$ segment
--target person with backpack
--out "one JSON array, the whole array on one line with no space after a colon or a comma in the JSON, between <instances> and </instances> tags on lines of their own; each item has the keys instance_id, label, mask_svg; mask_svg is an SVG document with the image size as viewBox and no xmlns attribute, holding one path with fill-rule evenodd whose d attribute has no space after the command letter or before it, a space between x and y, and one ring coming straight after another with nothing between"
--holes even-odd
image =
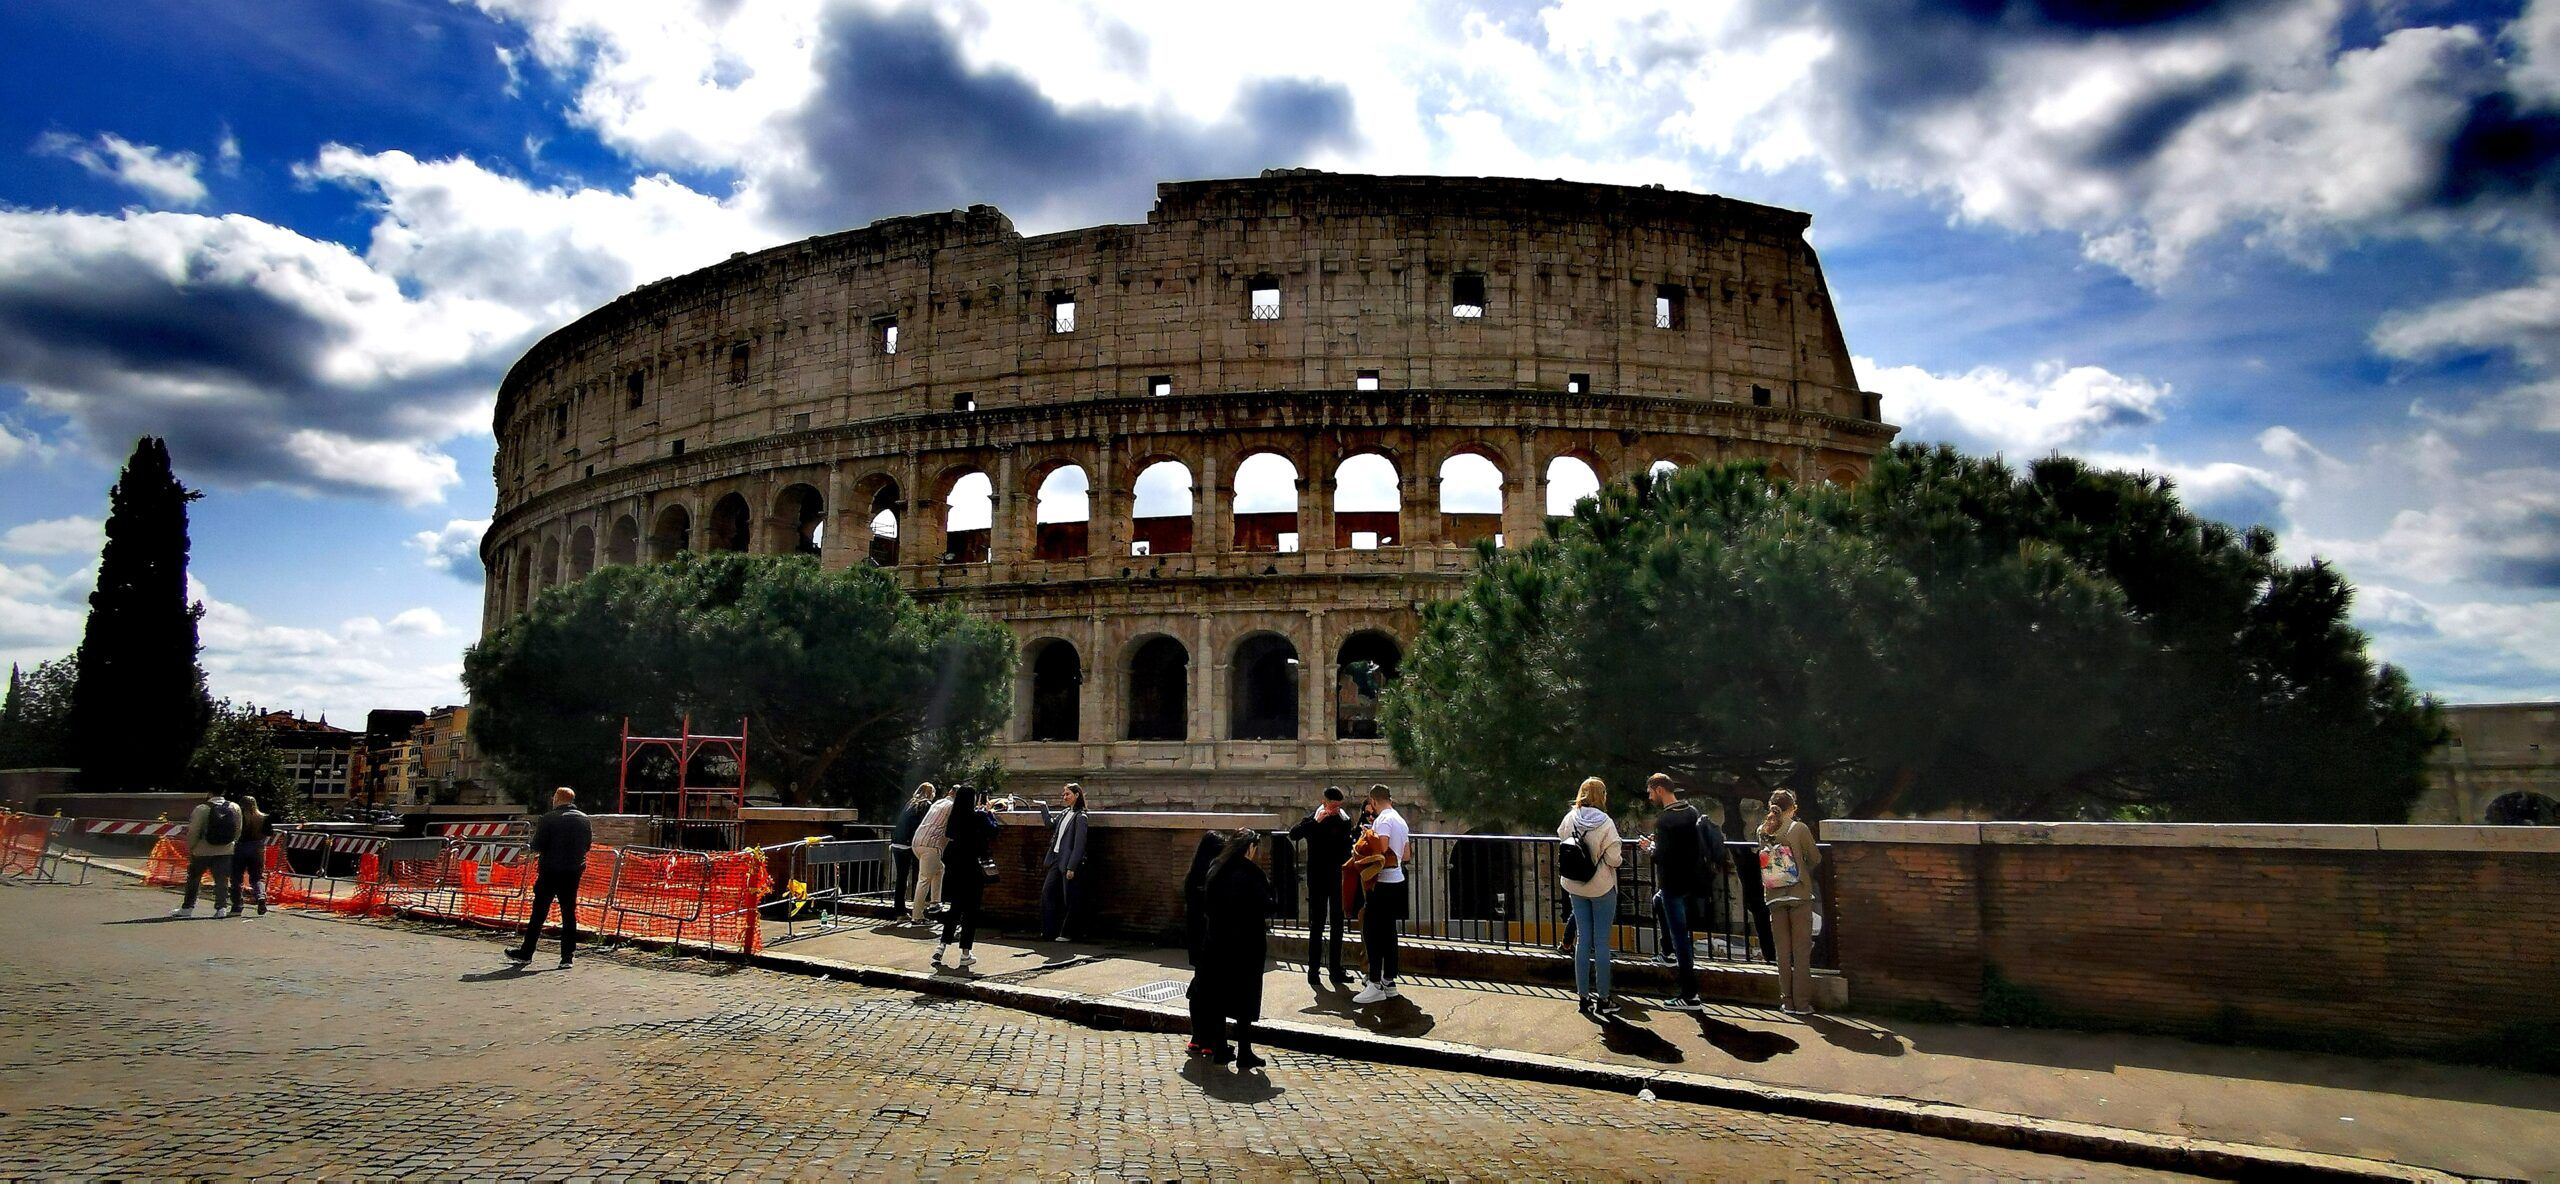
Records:
<instances>
[{"instance_id":1,"label":"person with backpack","mask_svg":"<svg viewBox=\"0 0 2560 1184\"><path fill-rule=\"evenodd\" d=\"M1647 780L1648 797L1660 811L1656 834L1641 841L1640 848L1653 856L1657 891L1653 902L1677 968L1678 996L1664 1005L1671 1010L1696 1011L1704 1007L1697 990L1693 921L1704 918L1691 916L1691 905L1707 893L1709 884L1720 875L1719 859L1725 858L1720 833L1693 805L1684 799L1668 774L1656 773Z\"/></svg>"},{"instance_id":2,"label":"person with backpack","mask_svg":"<svg viewBox=\"0 0 2560 1184\"><path fill-rule=\"evenodd\" d=\"M241 831L233 852L230 874L231 903L228 916L242 917L244 908L252 899L251 892L244 890L244 883L254 887L254 899L259 916L268 912L264 896L264 866L267 842L272 829L272 819L263 812L254 796L246 795L237 803L242 813Z\"/></svg>"},{"instance_id":3,"label":"person with backpack","mask_svg":"<svg viewBox=\"0 0 2560 1184\"><path fill-rule=\"evenodd\" d=\"M1582 1014L1604 1020L1614 1019L1621 1009L1611 997L1611 939L1614 929L1618 869L1623 863L1622 839L1606 808L1606 785L1600 778L1590 777L1581 782L1574 805L1557 828L1559 884L1567 894L1576 928L1573 969Z\"/></svg>"},{"instance_id":4,"label":"person with backpack","mask_svg":"<svg viewBox=\"0 0 2560 1184\"><path fill-rule=\"evenodd\" d=\"M1812 919L1814 908L1814 875L1821 857L1812 829L1798 819L1797 795L1784 789L1773 791L1767 799L1767 812L1758 830L1760 874L1780 977L1782 1012L1800 1016L1813 1014L1811 972Z\"/></svg>"},{"instance_id":5,"label":"person with backpack","mask_svg":"<svg viewBox=\"0 0 2560 1184\"><path fill-rule=\"evenodd\" d=\"M174 918L193 918L201 880L208 874L212 877L214 917L221 917L229 907L232 857L242 829L241 810L216 787L190 813L185 836L189 854L186 884L181 905L169 914Z\"/></svg>"}]
</instances>

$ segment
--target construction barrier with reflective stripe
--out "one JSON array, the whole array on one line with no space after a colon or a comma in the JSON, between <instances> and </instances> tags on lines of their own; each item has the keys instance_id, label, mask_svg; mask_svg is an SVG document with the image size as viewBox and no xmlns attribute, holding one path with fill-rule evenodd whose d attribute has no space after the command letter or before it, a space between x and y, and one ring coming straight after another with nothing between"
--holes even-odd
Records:
<instances>
[{"instance_id":1,"label":"construction barrier with reflective stripe","mask_svg":"<svg viewBox=\"0 0 2560 1184\"><path fill-rule=\"evenodd\" d=\"M29 815L0 810L0 875L43 881L57 880L62 853L60 843L76 820L66 818Z\"/></svg>"},{"instance_id":2,"label":"construction barrier with reflective stripe","mask_svg":"<svg viewBox=\"0 0 2560 1184\"><path fill-rule=\"evenodd\" d=\"M522 840L530 836L531 822L523 820L438 823L427 825L427 832L432 837L452 839L507 839Z\"/></svg>"}]
</instances>

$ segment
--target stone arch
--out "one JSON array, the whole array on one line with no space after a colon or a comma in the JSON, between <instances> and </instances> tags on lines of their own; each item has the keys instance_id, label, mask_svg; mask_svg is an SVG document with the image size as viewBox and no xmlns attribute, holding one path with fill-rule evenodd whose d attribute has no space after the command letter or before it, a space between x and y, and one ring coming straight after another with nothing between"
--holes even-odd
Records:
<instances>
[{"instance_id":1,"label":"stone arch","mask_svg":"<svg viewBox=\"0 0 2560 1184\"><path fill-rule=\"evenodd\" d=\"M1180 741L1188 738L1190 654L1186 645L1168 634L1150 633L1132 641L1126 662L1127 678L1126 739L1136 741Z\"/></svg>"},{"instance_id":2,"label":"stone arch","mask_svg":"<svg viewBox=\"0 0 2560 1184\"><path fill-rule=\"evenodd\" d=\"M638 563L640 552L640 540L637 520L633 515L625 514L616 518L610 530L605 562L613 565L628 566Z\"/></svg>"},{"instance_id":3,"label":"stone arch","mask_svg":"<svg viewBox=\"0 0 2560 1184\"><path fill-rule=\"evenodd\" d=\"M1071 560L1084 558L1091 552L1092 494L1090 474L1083 466L1063 457L1041 463L1030 470L1027 485L1034 493L1032 557L1039 560Z\"/></svg>"},{"instance_id":4,"label":"stone arch","mask_svg":"<svg viewBox=\"0 0 2560 1184\"><path fill-rule=\"evenodd\" d=\"M1265 447L1245 451L1230 470L1233 550L1261 553L1293 552L1303 548L1300 524L1303 481L1296 463L1285 451Z\"/></svg>"},{"instance_id":5,"label":"stone arch","mask_svg":"<svg viewBox=\"0 0 2560 1184\"><path fill-rule=\"evenodd\" d=\"M1580 449L1557 454L1548 461L1545 470L1546 503L1543 514L1551 520L1570 517L1576 505L1584 498L1595 496L1607 480L1595 456Z\"/></svg>"},{"instance_id":6,"label":"stone arch","mask_svg":"<svg viewBox=\"0 0 2560 1184\"><path fill-rule=\"evenodd\" d=\"M1394 454L1382 447L1364 447L1342 456L1335 465L1330 483L1333 492L1334 548L1368 550L1405 545L1401 519L1403 474Z\"/></svg>"},{"instance_id":7,"label":"stone arch","mask_svg":"<svg viewBox=\"0 0 2560 1184\"><path fill-rule=\"evenodd\" d=\"M945 564L987 563L991 558L995 492L992 477L976 466L959 466L947 471L938 486L943 513L943 549L938 560Z\"/></svg>"},{"instance_id":8,"label":"stone arch","mask_svg":"<svg viewBox=\"0 0 2560 1184\"><path fill-rule=\"evenodd\" d=\"M1080 738L1083 671L1081 657L1072 643L1059 637L1036 638L1025 649L1022 670L1024 714L1023 739L1034 742L1073 742Z\"/></svg>"},{"instance_id":9,"label":"stone arch","mask_svg":"<svg viewBox=\"0 0 2560 1184\"><path fill-rule=\"evenodd\" d=\"M899 483L892 477L883 473L874 473L856 481L852 487L850 505L858 508L858 523L862 530L863 549L866 560L877 567L896 567L900 558L900 516L903 505Z\"/></svg>"},{"instance_id":10,"label":"stone arch","mask_svg":"<svg viewBox=\"0 0 2560 1184\"><path fill-rule=\"evenodd\" d=\"M1339 648L1334 666L1334 734L1337 739L1380 739L1377 709L1385 688L1399 674L1404 647L1392 634L1380 629L1360 629L1346 637Z\"/></svg>"},{"instance_id":11,"label":"stone arch","mask_svg":"<svg viewBox=\"0 0 2560 1184\"><path fill-rule=\"evenodd\" d=\"M823 494L815 487L804 482L796 482L786 486L775 495L768 523L768 539L765 552L781 554L819 555L824 541L828 508Z\"/></svg>"},{"instance_id":12,"label":"stone arch","mask_svg":"<svg viewBox=\"0 0 2560 1184\"><path fill-rule=\"evenodd\" d=\"M2483 822L2488 825L2509 826L2519 825L2540 826L2560 826L2560 802L2547 795L2530 791L2513 791L2494 798L2484 807Z\"/></svg>"},{"instance_id":13,"label":"stone arch","mask_svg":"<svg viewBox=\"0 0 2560 1184\"><path fill-rule=\"evenodd\" d=\"M597 555L595 533L589 525L581 524L571 533L567 553L568 577L570 581L580 580L591 574L596 566Z\"/></svg>"},{"instance_id":14,"label":"stone arch","mask_svg":"<svg viewBox=\"0 0 2560 1184\"><path fill-rule=\"evenodd\" d=\"M744 494L733 491L715 500L707 519L703 548L709 551L748 552L752 543L752 511Z\"/></svg>"},{"instance_id":15,"label":"stone arch","mask_svg":"<svg viewBox=\"0 0 2560 1184\"><path fill-rule=\"evenodd\" d=\"M562 582L562 549L560 537L555 534L546 534L542 540L538 572L541 588L545 590L559 586Z\"/></svg>"},{"instance_id":16,"label":"stone arch","mask_svg":"<svg viewBox=\"0 0 2560 1184\"><path fill-rule=\"evenodd\" d=\"M653 521L649 543L650 559L654 562L665 562L692 549L692 517L687 507L680 503L672 503L661 508Z\"/></svg>"},{"instance_id":17,"label":"stone arch","mask_svg":"<svg viewBox=\"0 0 2560 1184\"><path fill-rule=\"evenodd\" d=\"M1845 489L1854 488L1861 477L1856 470L1847 466L1833 467L1826 475L1826 479L1829 484Z\"/></svg>"},{"instance_id":18,"label":"stone arch","mask_svg":"<svg viewBox=\"0 0 2560 1184\"><path fill-rule=\"evenodd\" d=\"M533 545L529 542L515 552L512 612L521 613L529 609L534 591L533 577L536 555Z\"/></svg>"},{"instance_id":19,"label":"stone arch","mask_svg":"<svg viewBox=\"0 0 2560 1184\"><path fill-rule=\"evenodd\" d=\"M1229 662L1229 739L1269 741L1299 739L1299 703L1302 665L1294 642L1278 632L1263 630L1248 633L1234 645Z\"/></svg>"},{"instance_id":20,"label":"stone arch","mask_svg":"<svg viewBox=\"0 0 2560 1184\"><path fill-rule=\"evenodd\" d=\"M1132 556L1190 553L1194 545L1194 512L1198 497L1197 469L1182 457L1156 456L1139 459L1132 467L1136 475L1131 486L1130 532ZM1179 513L1168 512L1178 506Z\"/></svg>"},{"instance_id":21,"label":"stone arch","mask_svg":"<svg viewBox=\"0 0 2560 1184\"><path fill-rule=\"evenodd\" d=\"M1509 479L1497 452L1481 446L1468 445L1451 452L1442 462L1436 475L1443 540L1450 544L1467 548L1486 538L1503 545L1503 516L1508 496Z\"/></svg>"}]
</instances>

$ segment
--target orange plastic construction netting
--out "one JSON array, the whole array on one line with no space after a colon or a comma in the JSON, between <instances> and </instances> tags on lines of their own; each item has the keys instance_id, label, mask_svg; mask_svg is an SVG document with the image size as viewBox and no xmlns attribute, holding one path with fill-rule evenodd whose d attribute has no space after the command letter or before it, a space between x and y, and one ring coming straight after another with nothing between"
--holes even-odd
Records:
<instances>
[{"instance_id":1,"label":"orange plastic construction netting","mask_svg":"<svg viewBox=\"0 0 2560 1184\"><path fill-rule=\"evenodd\" d=\"M51 834L54 819L0 810L0 874L34 875L42 863Z\"/></svg>"}]
</instances>

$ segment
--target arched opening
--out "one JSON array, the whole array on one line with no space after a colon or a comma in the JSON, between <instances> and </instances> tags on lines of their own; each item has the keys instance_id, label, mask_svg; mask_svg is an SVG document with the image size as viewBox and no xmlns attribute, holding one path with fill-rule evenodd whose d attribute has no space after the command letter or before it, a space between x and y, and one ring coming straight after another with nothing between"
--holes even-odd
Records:
<instances>
[{"instance_id":1,"label":"arched opening","mask_svg":"<svg viewBox=\"0 0 2560 1184\"><path fill-rule=\"evenodd\" d=\"M751 546L751 510L744 496L734 492L721 497L714 505L709 515L706 544L711 551L747 552Z\"/></svg>"},{"instance_id":2,"label":"arched opening","mask_svg":"<svg viewBox=\"0 0 2560 1184\"><path fill-rule=\"evenodd\" d=\"M653 523L650 539L650 559L663 563L692 548L690 512L682 505L667 505L657 515Z\"/></svg>"},{"instance_id":3,"label":"arched opening","mask_svg":"<svg viewBox=\"0 0 2560 1184\"><path fill-rule=\"evenodd\" d=\"M1496 546L1502 546L1503 474L1493 459L1476 452L1461 452L1446 459L1439 470L1439 491L1443 538L1453 545L1469 548L1482 539L1493 539Z\"/></svg>"},{"instance_id":4,"label":"arched opening","mask_svg":"<svg viewBox=\"0 0 2560 1184\"><path fill-rule=\"evenodd\" d=\"M557 588L562 582L562 556L560 540L555 536L544 538L538 571L541 589Z\"/></svg>"},{"instance_id":5,"label":"arched opening","mask_svg":"<svg viewBox=\"0 0 2560 1184\"><path fill-rule=\"evenodd\" d=\"M638 562L640 543L637 520L629 515L624 515L616 519L610 533L606 559L608 564L628 566Z\"/></svg>"},{"instance_id":6,"label":"arched opening","mask_svg":"<svg viewBox=\"0 0 2560 1184\"><path fill-rule=\"evenodd\" d=\"M1828 483L1845 489L1854 487L1857 483L1859 474L1853 469L1844 466L1832 469L1826 476Z\"/></svg>"},{"instance_id":7,"label":"arched opening","mask_svg":"<svg viewBox=\"0 0 2560 1184\"><path fill-rule=\"evenodd\" d=\"M1257 633L1241 641L1230 664L1230 738L1237 740L1295 740L1298 736L1299 657L1293 644L1286 638L1274 633Z\"/></svg>"},{"instance_id":8,"label":"arched opening","mask_svg":"<svg viewBox=\"0 0 2560 1184\"><path fill-rule=\"evenodd\" d=\"M824 495L808 484L794 484L784 488L776 497L772 516L769 522L769 553L819 555L823 544L826 510Z\"/></svg>"},{"instance_id":9,"label":"arched opening","mask_svg":"<svg viewBox=\"0 0 2560 1184\"><path fill-rule=\"evenodd\" d=\"M987 562L991 556L991 532L993 505L991 479L983 472L969 471L953 481L945 498L945 539L941 562L945 564L967 564Z\"/></svg>"},{"instance_id":10,"label":"arched opening","mask_svg":"<svg viewBox=\"0 0 2560 1184\"><path fill-rule=\"evenodd\" d=\"M2499 796L2490 802L2484 812L2484 822L2489 825L2508 826L2560 826L2560 802L2546 795L2529 791L2516 791Z\"/></svg>"},{"instance_id":11,"label":"arched opening","mask_svg":"<svg viewBox=\"0 0 2560 1184\"><path fill-rule=\"evenodd\" d=\"M514 578L512 609L513 613L521 613L529 609L533 592L532 578L535 556L530 546L518 551L513 564Z\"/></svg>"},{"instance_id":12,"label":"arched opening","mask_svg":"<svg viewBox=\"0 0 2560 1184\"><path fill-rule=\"evenodd\" d=\"M1391 459L1376 453L1364 453L1343 460L1334 476L1335 548L1371 550L1402 545L1400 519L1401 493L1397 470Z\"/></svg>"},{"instance_id":13,"label":"arched opening","mask_svg":"<svg viewBox=\"0 0 2560 1184\"><path fill-rule=\"evenodd\" d=\"M1128 672L1127 739L1135 741L1179 741L1187 739L1188 651L1177 639L1159 635L1149 639L1132 652Z\"/></svg>"},{"instance_id":14,"label":"arched opening","mask_svg":"<svg viewBox=\"0 0 2560 1184\"><path fill-rule=\"evenodd\" d=\"M1400 668L1401 648L1394 638L1382 631L1362 630L1346 639L1339 650L1335 688L1335 736L1339 739L1379 739L1378 708L1385 687L1395 679Z\"/></svg>"},{"instance_id":15,"label":"arched opening","mask_svg":"<svg viewBox=\"0 0 2560 1184\"><path fill-rule=\"evenodd\" d=\"M864 505L868 518L869 539L866 552L867 560L876 567L896 567L900 561L899 518L900 491L896 481L881 477Z\"/></svg>"},{"instance_id":16,"label":"arched opening","mask_svg":"<svg viewBox=\"0 0 2560 1184\"><path fill-rule=\"evenodd\" d=\"M1141 471L1133 487L1131 554L1137 556L1189 553L1193 546L1193 477L1186 464L1168 460L1155 462Z\"/></svg>"},{"instance_id":17,"label":"arched opening","mask_svg":"<svg viewBox=\"0 0 2560 1184\"><path fill-rule=\"evenodd\" d=\"M596 559L595 534L590 526L581 525L572 533L568 551L569 579L573 581L583 579L594 571Z\"/></svg>"},{"instance_id":18,"label":"arched opening","mask_svg":"<svg viewBox=\"0 0 2560 1184\"><path fill-rule=\"evenodd\" d=\"M1081 664L1074 646L1063 640L1053 639L1038 643L1026 666L1030 682L1027 740L1038 742L1071 742L1079 739L1080 717Z\"/></svg>"},{"instance_id":19,"label":"arched opening","mask_svg":"<svg viewBox=\"0 0 2560 1184\"><path fill-rule=\"evenodd\" d=\"M1037 488L1033 558L1043 560L1068 560L1085 558L1090 552L1090 485L1088 475L1080 466L1068 464L1049 472Z\"/></svg>"},{"instance_id":20,"label":"arched opening","mask_svg":"<svg viewBox=\"0 0 2560 1184\"><path fill-rule=\"evenodd\" d=\"M1600 486L1598 474L1591 464L1580 457L1566 455L1553 458L1547 468L1546 475L1547 491L1545 513L1549 519L1570 517L1580 501L1597 496Z\"/></svg>"},{"instance_id":21,"label":"arched opening","mask_svg":"<svg viewBox=\"0 0 2560 1184\"><path fill-rule=\"evenodd\" d=\"M1299 521L1299 474L1293 462L1277 452L1259 452L1245 458L1236 468L1233 480L1233 546L1237 551L1267 553L1295 552L1301 549Z\"/></svg>"}]
</instances>

